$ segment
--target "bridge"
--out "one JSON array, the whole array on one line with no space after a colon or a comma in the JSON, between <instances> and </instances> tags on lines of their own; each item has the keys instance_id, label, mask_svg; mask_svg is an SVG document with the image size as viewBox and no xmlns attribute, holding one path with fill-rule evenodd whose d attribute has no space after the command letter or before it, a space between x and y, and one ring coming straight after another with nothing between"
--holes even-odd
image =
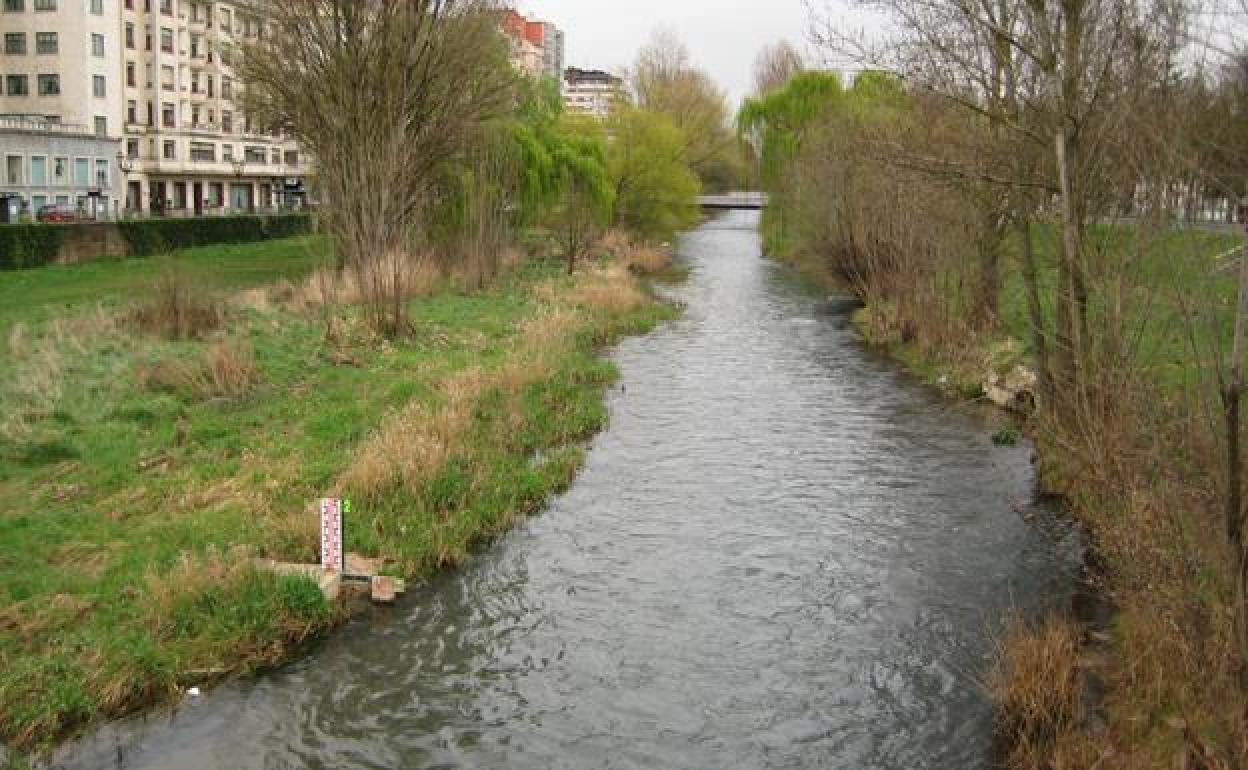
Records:
<instances>
[{"instance_id":1,"label":"bridge","mask_svg":"<svg viewBox=\"0 0 1248 770\"><path fill-rule=\"evenodd\" d=\"M705 195L699 197L699 204L702 209L725 210L735 209L754 210L760 210L766 207L768 203L768 194L757 192L740 192L721 195Z\"/></svg>"}]
</instances>

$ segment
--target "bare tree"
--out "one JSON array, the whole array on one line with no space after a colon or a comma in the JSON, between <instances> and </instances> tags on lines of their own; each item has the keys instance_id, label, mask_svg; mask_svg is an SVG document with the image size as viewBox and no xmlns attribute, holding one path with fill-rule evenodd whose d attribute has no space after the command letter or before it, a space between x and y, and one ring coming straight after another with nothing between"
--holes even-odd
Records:
<instances>
[{"instance_id":1,"label":"bare tree","mask_svg":"<svg viewBox=\"0 0 1248 770\"><path fill-rule=\"evenodd\" d=\"M687 161L703 181L708 182L726 166L740 161L736 137L731 129L730 112L726 95L707 74L693 65L687 47L671 30L661 28L654 33L650 42L642 48L630 73L630 85L639 108L667 116L684 135Z\"/></svg>"},{"instance_id":2,"label":"bare tree","mask_svg":"<svg viewBox=\"0 0 1248 770\"><path fill-rule=\"evenodd\" d=\"M806 64L802 55L790 42L783 40L764 47L757 56L754 67L754 90L756 95L762 96L785 85L792 76L806 69Z\"/></svg>"},{"instance_id":3,"label":"bare tree","mask_svg":"<svg viewBox=\"0 0 1248 770\"><path fill-rule=\"evenodd\" d=\"M245 85L244 107L256 122L293 134L316 159L325 208L323 218L345 265L359 272L387 333L400 333L405 325L403 267L421 236L422 216L435 195L439 167L462 154L478 137L480 127L509 108L512 79L492 0L248 0L259 17L269 19L264 37L242 45L236 71Z\"/></svg>"}]
</instances>

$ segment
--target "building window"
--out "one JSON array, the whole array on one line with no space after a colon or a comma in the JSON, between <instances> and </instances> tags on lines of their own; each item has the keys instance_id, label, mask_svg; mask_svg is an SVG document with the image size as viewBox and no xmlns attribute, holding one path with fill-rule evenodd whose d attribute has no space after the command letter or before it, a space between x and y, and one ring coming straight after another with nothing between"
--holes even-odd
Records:
<instances>
[{"instance_id":1,"label":"building window","mask_svg":"<svg viewBox=\"0 0 1248 770\"><path fill-rule=\"evenodd\" d=\"M160 7L161 13L168 16L173 16L173 0L161 0Z\"/></svg>"},{"instance_id":2,"label":"building window","mask_svg":"<svg viewBox=\"0 0 1248 770\"><path fill-rule=\"evenodd\" d=\"M166 91L175 91L175 86L176 74L173 66L161 66L161 79L162 89Z\"/></svg>"},{"instance_id":3,"label":"building window","mask_svg":"<svg viewBox=\"0 0 1248 770\"><path fill-rule=\"evenodd\" d=\"M162 126L170 128L175 127L176 120L175 115L175 105L168 103L163 103L161 108Z\"/></svg>"},{"instance_id":4,"label":"building window","mask_svg":"<svg viewBox=\"0 0 1248 770\"><path fill-rule=\"evenodd\" d=\"M54 54L58 53L58 38L56 32L36 32L36 50L37 54Z\"/></svg>"},{"instance_id":5,"label":"building window","mask_svg":"<svg viewBox=\"0 0 1248 770\"><path fill-rule=\"evenodd\" d=\"M110 165L108 160L100 159L95 160L95 183L98 188L106 188L110 186Z\"/></svg>"},{"instance_id":6,"label":"building window","mask_svg":"<svg viewBox=\"0 0 1248 770\"><path fill-rule=\"evenodd\" d=\"M23 178L22 169L24 160L22 156L11 155L6 157L6 178L7 184L14 186L18 186L23 184Z\"/></svg>"},{"instance_id":7,"label":"building window","mask_svg":"<svg viewBox=\"0 0 1248 770\"><path fill-rule=\"evenodd\" d=\"M4 40L4 52L8 55L22 55L26 54L26 38L25 33L18 32L16 33L5 33Z\"/></svg>"},{"instance_id":8,"label":"building window","mask_svg":"<svg viewBox=\"0 0 1248 770\"><path fill-rule=\"evenodd\" d=\"M191 124L193 128L199 128L201 124L200 121L201 116L200 107L196 105L192 105L191 110Z\"/></svg>"},{"instance_id":9,"label":"building window","mask_svg":"<svg viewBox=\"0 0 1248 770\"><path fill-rule=\"evenodd\" d=\"M133 100L127 100L127 124L138 124L137 101Z\"/></svg>"},{"instance_id":10,"label":"building window","mask_svg":"<svg viewBox=\"0 0 1248 770\"><path fill-rule=\"evenodd\" d=\"M91 38L92 42L92 55L98 58L103 58L105 55L105 38L103 34L94 33Z\"/></svg>"},{"instance_id":11,"label":"building window","mask_svg":"<svg viewBox=\"0 0 1248 770\"><path fill-rule=\"evenodd\" d=\"M60 94L59 78L59 74L40 74L37 76L38 82L38 92L40 96L52 96Z\"/></svg>"},{"instance_id":12,"label":"building window","mask_svg":"<svg viewBox=\"0 0 1248 770\"><path fill-rule=\"evenodd\" d=\"M271 164L276 166L280 166L282 160L281 151L275 148L271 152Z\"/></svg>"},{"instance_id":13,"label":"building window","mask_svg":"<svg viewBox=\"0 0 1248 770\"><path fill-rule=\"evenodd\" d=\"M222 147L222 160L226 162L232 162L234 155L233 151L235 147L231 144L224 144Z\"/></svg>"},{"instance_id":14,"label":"building window","mask_svg":"<svg viewBox=\"0 0 1248 770\"><path fill-rule=\"evenodd\" d=\"M134 62L127 62L126 67L126 84L130 87L137 87L136 66Z\"/></svg>"},{"instance_id":15,"label":"building window","mask_svg":"<svg viewBox=\"0 0 1248 770\"><path fill-rule=\"evenodd\" d=\"M292 166L297 166L299 162L298 157L298 152L294 150L289 150L285 152L285 165Z\"/></svg>"},{"instance_id":16,"label":"building window","mask_svg":"<svg viewBox=\"0 0 1248 770\"><path fill-rule=\"evenodd\" d=\"M90 0L90 12L95 15L103 15L104 11L103 6L103 0Z\"/></svg>"},{"instance_id":17,"label":"building window","mask_svg":"<svg viewBox=\"0 0 1248 770\"><path fill-rule=\"evenodd\" d=\"M53 166L53 184L60 186L65 186L68 182L67 176L68 172L68 159L64 157L59 157L55 159Z\"/></svg>"},{"instance_id":18,"label":"building window","mask_svg":"<svg viewBox=\"0 0 1248 770\"><path fill-rule=\"evenodd\" d=\"M162 157L165 159L172 160L176 159L176 141L164 141L162 148Z\"/></svg>"},{"instance_id":19,"label":"building window","mask_svg":"<svg viewBox=\"0 0 1248 770\"><path fill-rule=\"evenodd\" d=\"M48 200L48 196L44 195L34 195L31 197L32 205L32 211L38 213L43 207L47 205Z\"/></svg>"},{"instance_id":20,"label":"building window","mask_svg":"<svg viewBox=\"0 0 1248 770\"><path fill-rule=\"evenodd\" d=\"M232 99L232 82L231 78L222 75L221 82L221 97L224 99Z\"/></svg>"},{"instance_id":21,"label":"building window","mask_svg":"<svg viewBox=\"0 0 1248 770\"><path fill-rule=\"evenodd\" d=\"M193 142L191 145L191 160L198 162L215 162L216 156L215 145L211 143L201 142Z\"/></svg>"},{"instance_id":22,"label":"building window","mask_svg":"<svg viewBox=\"0 0 1248 770\"><path fill-rule=\"evenodd\" d=\"M35 11L55 11L57 8L56 0L34 0L33 6Z\"/></svg>"},{"instance_id":23,"label":"building window","mask_svg":"<svg viewBox=\"0 0 1248 770\"><path fill-rule=\"evenodd\" d=\"M86 158L76 158L74 164L74 185L81 187L86 187L90 185L90 161Z\"/></svg>"},{"instance_id":24,"label":"building window","mask_svg":"<svg viewBox=\"0 0 1248 770\"><path fill-rule=\"evenodd\" d=\"M24 11L24 0L4 0L4 10L7 12L20 12Z\"/></svg>"},{"instance_id":25,"label":"building window","mask_svg":"<svg viewBox=\"0 0 1248 770\"><path fill-rule=\"evenodd\" d=\"M133 23L127 22L125 25L125 45L127 49L135 49L135 27Z\"/></svg>"},{"instance_id":26,"label":"building window","mask_svg":"<svg viewBox=\"0 0 1248 770\"><path fill-rule=\"evenodd\" d=\"M47 185L47 158L44 156L32 156L30 163L31 172L30 177L30 185L38 187Z\"/></svg>"},{"instance_id":27,"label":"building window","mask_svg":"<svg viewBox=\"0 0 1248 770\"><path fill-rule=\"evenodd\" d=\"M245 159L248 164L266 165L268 155L264 147L249 146L245 148Z\"/></svg>"},{"instance_id":28,"label":"building window","mask_svg":"<svg viewBox=\"0 0 1248 770\"><path fill-rule=\"evenodd\" d=\"M107 124L107 116L94 116L94 124L95 134L100 137L105 137L108 135Z\"/></svg>"},{"instance_id":29,"label":"building window","mask_svg":"<svg viewBox=\"0 0 1248 770\"><path fill-rule=\"evenodd\" d=\"M107 92L106 77L102 75L94 75L92 79L92 84L93 96L97 98L106 98Z\"/></svg>"},{"instance_id":30,"label":"building window","mask_svg":"<svg viewBox=\"0 0 1248 770\"><path fill-rule=\"evenodd\" d=\"M139 156L139 140L135 139L128 139L126 143L126 155L128 159L137 159Z\"/></svg>"},{"instance_id":31,"label":"building window","mask_svg":"<svg viewBox=\"0 0 1248 770\"><path fill-rule=\"evenodd\" d=\"M222 111L221 118L222 129L223 133L232 133L232 112L228 111Z\"/></svg>"},{"instance_id":32,"label":"building window","mask_svg":"<svg viewBox=\"0 0 1248 770\"><path fill-rule=\"evenodd\" d=\"M22 96L29 95L28 76L24 75L8 75L6 79L7 89L7 93L11 96Z\"/></svg>"},{"instance_id":33,"label":"building window","mask_svg":"<svg viewBox=\"0 0 1248 770\"><path fill-rule=\"evenodd\" d=\"M161 51L167 53L173 53L174 49L174 39L173 30L166 28L161 28L160 33L160 42Z\"/></svg>"}]
</instances>

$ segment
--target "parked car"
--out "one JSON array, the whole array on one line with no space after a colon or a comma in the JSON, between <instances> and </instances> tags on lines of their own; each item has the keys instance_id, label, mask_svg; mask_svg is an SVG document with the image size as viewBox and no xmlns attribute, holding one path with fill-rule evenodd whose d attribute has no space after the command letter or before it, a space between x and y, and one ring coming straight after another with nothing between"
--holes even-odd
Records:
<instances>
[{"instance_id":1,"label":"parked car","mask_svg":"<svg viewBox=\"0 0 1248 770\"><path fill-rule=\"evenodd\" d=\"M77 210L72 206L68 204L50 204L40 207L36 213L36 218L38 222L45 223L70 223L78 221L79 217Z\"/></svg>"}]
</instances>

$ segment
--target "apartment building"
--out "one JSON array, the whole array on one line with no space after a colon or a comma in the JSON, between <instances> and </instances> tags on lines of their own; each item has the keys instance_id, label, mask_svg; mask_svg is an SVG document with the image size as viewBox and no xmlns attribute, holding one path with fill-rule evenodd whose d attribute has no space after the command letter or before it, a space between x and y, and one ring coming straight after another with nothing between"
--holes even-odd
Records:
<instances>
[{"instance_id":1,"label":"apartment building","mask_svg":"<svg viewBox=\"0 0 1248 770\"><path fill-rule=\"evenodd\" d=\"M565 51L565 37L563 32L552 23L529 19L513 10L507 10L504 16L502 27L511 44L511 61L516 68L534 78L547 77L560 81L563 70Z\"/></svg>"},{"instance_id":2,"label":"apartment building","mask_svg":"<svg viewBox=\"0 0 1248 770\"><path fill-rule=\"evenodd\" d=\"M0 56L0 116L40 116L46 123L87 126L94 135L112 141L110 180L126 180L110 187L112 209L177 216L232 212L302 204L305 198L309 161L289 137L261 130L237 106L241 91L228 60L233 44L257 39L264 32L262 23L228 3L209 0L0 0L0 23L4 47ZM37 148L25 150L26 177L30 178ZM64 132L48 131L48 143ZM0 134L0 154L5 154L5 137ZM15 192L0 184L0 194ZM29 189L17 192L32 199Z\"/></svg>"},{"instance_id":3,"label":"apartment building","mask_svg":"<svg viewBox=\"0 0 1248 770\"><path fill-rule=\"evenodd\" d=\"M565 70L564 81L565 109L571 113L590 115L603 120L609 117L617 100L622 98L624 83L621 78L601 70L588 70L572 67Z\"/></svg>"}]
</instances>

